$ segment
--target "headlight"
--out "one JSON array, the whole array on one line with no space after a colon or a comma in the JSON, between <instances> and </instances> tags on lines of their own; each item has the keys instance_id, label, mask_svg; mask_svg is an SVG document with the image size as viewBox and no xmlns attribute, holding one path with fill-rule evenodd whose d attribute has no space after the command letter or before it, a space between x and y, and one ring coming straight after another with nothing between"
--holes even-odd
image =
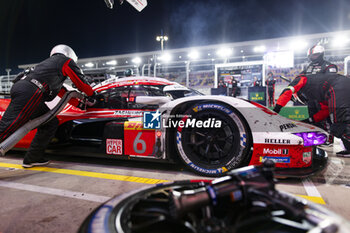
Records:
<instances>
[{"instance_id":1,"label":"headlight","mask_svg":"<svg viewBox=\"0 0 350 233\"><path fill-rule=\"evenodd\" d=\"M323 133L317 132L304 132L302 133L293 133L296 135L302 138L304 142L304 146L312 146L321 145L325 143L327 139L327 135Z\"/></svg>"}]
</instances>

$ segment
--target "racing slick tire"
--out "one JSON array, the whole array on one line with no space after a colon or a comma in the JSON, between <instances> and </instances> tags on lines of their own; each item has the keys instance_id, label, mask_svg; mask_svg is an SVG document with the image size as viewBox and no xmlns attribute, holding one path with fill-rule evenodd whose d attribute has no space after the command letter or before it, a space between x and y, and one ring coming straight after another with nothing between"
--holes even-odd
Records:
<instances>
[{"instance_id":1,"label":"racing slick tire","mask_svg":"<svg viewBox=\"0 0 350 233\"><path fill-rule=\"evenodd\" d=\"M242 116L235 110L221 103L210 102L212 103L197 103L187 110L183 115L182 121L185 122L190 119L191 120L196 119L196 124L199 120L203 122L203 127L179 127L175 130L176 136L175 142L178 154L181 159L189 169L201 175L217 177L222 175L235 168L247 165L249 161L251 140L251 134ZM206 122L209 127L204 127ZM221 126L217 123L221 121Z\"/></svg>"},{"instance_id":2,"label":"racing slick tire","mask_svg":"<svg viewBox=\"0 0 350 233\"><path fill-rule=\"evenodd\" d=\"M158 184L152 187L147 186L122 194L111 199L94 210L85 220L79 228L78 233L98 233L102 232L117 233L132 233L136 232L149 233L175 233L179 232L186 233L192 233L193 231L187 222L183 222L175 221L168 217L171 215L169 208L169 191L174 190L180 191L187 190L192 190L203 186L203 182L205 183L208 181L195 181L186 180L182 181L176 181L172 183L168 183Z\"/></svg>"}]
</instances>

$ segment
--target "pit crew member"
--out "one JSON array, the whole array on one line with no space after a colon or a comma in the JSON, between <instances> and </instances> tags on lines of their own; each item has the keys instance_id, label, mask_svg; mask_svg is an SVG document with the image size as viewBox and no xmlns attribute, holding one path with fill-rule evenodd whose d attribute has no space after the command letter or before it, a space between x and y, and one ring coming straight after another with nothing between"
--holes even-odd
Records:
<instances>
[{"instance_id":1,"label":"pit crew member","mask_svg":"<svg viewBox=\"0 0 350 233\"><path fill-rule=\"evenodd\" d=\"M337 73L338 71L338 67L334 64L333 64L328 61L324 60L324 54L325 50L323 46L318 44L317 44L308 49L307 56L310 62L310 64L300 73L306 75L322 73ZM317 101L311 100L307 100L308 110L309 116L311 116L318 112L321 108L321 107ZM323 121L315 124L317 126L329 131L330 119L327 119ZM331 144L333 143L333 135L330 135L329 140L328 138L328 143Z\"/></svg>"},{"instance_id":2,"label":"pit crew member","mask_svg":"<svg viewBox=\"0 0 350 233\"><path fill-rule=\"evenodd\" d=\"M350 79L342 75L330 73L318 73L320 74L304 75L300 75L293 80L286 89L283 90L277 101L274 111L278 113L287 103L291 99L293 94L303 93L307 99L316 100L321 107L319 111L312 115L307 119L304 122L310 123L319 122L329 117L331 120L330 133L341 139L345 147L345 150L337 153L338 156L350 157L350 92L348 91L350 87Z\"/></svg>"},{"instance_id":3,"label":"pit crew member","mask_svg":"<svg viewBox=\"0 0 350 233\"><path fill-rule=\"evenodd\" d=\"M276 79L274 79L273 74L274 73L270 72L269 71L267 80L265 82L266 86L267 86L269 107L274 106L275 106L275 98L274 100L275 87Z\"/></svg>"},{"instance_id":4,"label":"pit crew member","mask_svg":"<svg viewBox=\"0 0 350 233\"><path fill-rule=\"evenodd\" d=\"M27 70L19 74L15 79L10 92L11 96L11 101L4 114L0 122L0 141L3 141L23 125L30 120L40 116L46 113L50 110L45 102L53 100L58 95L62 96L66 90L63 87L63 83L68 76L77 88L88 96L94 96L92 88L87 83L80 69L77 65L77 57L73 49L66 45L57 45L51 50L50 57L38 64L33 68ZM25 155L22 166L26 168L34 166L44 165L50 162L44 158L44 153L47 146L54 135L59 123L56 117L37 128L37 132L30 146ZM82 103L74 98L70 103L77 106Z\"/></svg>"}]
</instances>

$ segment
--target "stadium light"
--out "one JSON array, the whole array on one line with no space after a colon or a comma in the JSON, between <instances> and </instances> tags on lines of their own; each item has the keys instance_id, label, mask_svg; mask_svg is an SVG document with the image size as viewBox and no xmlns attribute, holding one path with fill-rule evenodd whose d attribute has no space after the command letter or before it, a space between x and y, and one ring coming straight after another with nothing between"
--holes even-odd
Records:
<instances>
[{"instance_id":1,"label":"stadium light","mask_svg":"<svg viewBox=\"0 0 350 233\"><path fill-rule=\"evenodd\" d=\"M105 63L108 65L116 65L117 63L117 61L116 60L112 60Z\"/></svg>"},{"instance_id":2,"label":"stadium light","mask_svg":"<svg viewBox=\"0 0 350 233\"><path fill-rule=\"evenodd\" d=\"M170 54L169 53L165 53L163 54L159 57L157 58L160 60L164 62L169 62L172 58Z\"/></svg>"},{"instance_id":3,"label":"stadium light","mask_svg":"<svg viewBox=\"0 0 350 233\"><path fill-rule=\"evenodd\" d=\"M335 38L333 38L332 42L332 46L337 47L342 47L346 45L350 40L348 36L344 35L340 35L336 36Z\"/></svg>"},{"instance_id":4,"label":"stadium light","mask_svg":"<svg viewBox=\"0 0 350 233\"><path fill-rule=\"evenodd\" d=\"M156 39L158 41L161 43L161 49L163 52L164 48L164 41L168 41L169 38L167 37L169 36L163 35L159 36L157 36Z\"/></svg>"},{"instance_id":5,"label":"stadium light","mask_svg":"<svg viewBox=\"0 0 350 233\"><path fill-rule=\"evenodd\" d=\"M295 39L297 40L293 40L290 44L289 46L291 50L296 51L298 51L306 49L306 48L308 44L305 40L299 39Z\"/></svg>"},{"instance_id":6,"label":"stadium light","mask_svg":"<svg viewBox=\"0 0 350 233\"><path fill-rule=\"evenodd\" d=\"M220 57L226 58L233 54L232 48L219 48L221 49L217 50L216 54Z\"/></svg>"},{"instance_id":7,"label":"stadium light","mask_svg":"<svg viewBox=\"0 0 350 233\"><path fill-rule=\"evenodd\" d=\"M199 52L196 50L192 50L194 51L191 51L188 55L189 58L194 60L199 58Z\"/></svg>"},{"instance_id":8,"label":"stadium light","mask_svg":"<svg viewBox=\"0 0 350 233\"><path fill-rule=\"evenodd\" d=\"M253 52L261 53L266 51L266 47L263 45L259 46L255 46L253 50L255 51ZM245 51L241 50L241 54L242 53Z\"/></svg>"},{"instance_id":9,"label":"stadium light","mask_svg":"<svg viewBox=\"0 0 350 233\"><path fill-rule=\"evenodd\" d=\"M132 59L132 62L136 64L140 64L142 60L141 59L140 57L136 57Z\"/></svg>"},{"instance_id":10,"label":"stadium light","mask_svg":"<svg viewBox=\"0 0 350 233\"><path fill-rule=\"evenodd\" d=\"M86 62L85 67L91 68L94 67L94 64L91 62L87 63Z\"/></svg>"}]
</instances>

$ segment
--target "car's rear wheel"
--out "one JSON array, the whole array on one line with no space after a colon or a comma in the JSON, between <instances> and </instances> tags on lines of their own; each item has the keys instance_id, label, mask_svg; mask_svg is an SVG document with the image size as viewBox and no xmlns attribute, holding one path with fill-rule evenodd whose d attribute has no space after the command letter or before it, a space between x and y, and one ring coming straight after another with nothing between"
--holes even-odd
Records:
<instances>
[{"instance_id":1,"label":"car's rear wheel","mask_svg":"<svg viewBox=\"0 0 350 233\"><path fill-rule=\"evenodd\" d=\"M186 166L197 173L208 176L218 176L222 175L228 171L246 164L250 149L251 137L248 128L237 111L219 103L203 103L192 106L184 115L183 122L195 119L195 122L203 121L203 124L193 124L196 126L210 126L208 127L191 127L191 124L176 128L176 146L179 156Z\"/></svg>"}]
</instances>

